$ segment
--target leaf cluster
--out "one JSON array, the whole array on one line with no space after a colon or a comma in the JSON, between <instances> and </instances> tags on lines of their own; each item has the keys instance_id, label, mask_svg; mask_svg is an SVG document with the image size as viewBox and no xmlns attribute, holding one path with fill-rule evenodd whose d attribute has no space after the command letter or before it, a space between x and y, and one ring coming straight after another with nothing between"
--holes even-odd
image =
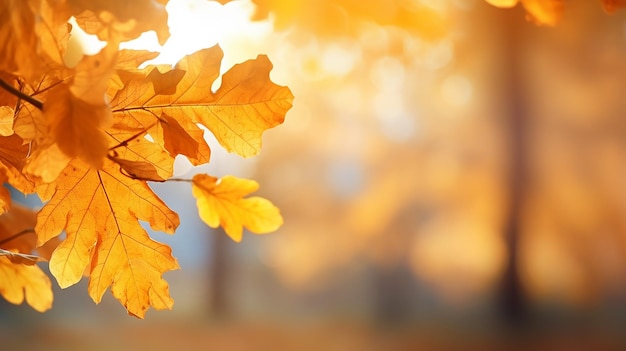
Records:
<instances>
[{"instance_id":1,"label":"leaf cluster","mask_svg":"<svg viewBox=\"0 0 626 351\"><path fill-rule=\"evenodd\" d=\"M25 194L36 193L45 203L37 213L13 203L7 188L0 187L0 291L8 301L18 304L25 299L35 310L44 311L52 306L51 282L35 262L48 259L50 271L62 289L75 284L85 275L89 276L88 293L97 304L108 288L130 314L142 318L148 308L169 309L173 303L162 273L180 268L169 247L152 239L138 222L145 221L155 230L173 234L179 224L179 217L149 187L148 182L165 182L172 178L174 157L182 155L195 165L209 163L211 151L204 138L203 128L209 130L226 150L248 158L259 152L263 132L282 123L294 99L288 88L274 84L268 77L272 66L267 57L262 55L233 67L223 75L221 86L214 93L211 88L219 73L223 54L218 45L184 57L176 66L150 65L139 69L141 64L155 57L157 53L118 49L121 42L136 38L146 30L154 30L162 44L168 39L166 0L5 0L0 5L0 41L4 46L0 55L0 180ZM243 226L258 234L275 230L283 223L279 210L266 199L244 197L258 187L253 181L229 177L219 180L208 175L198 175L188 180L198 201L200 215L211 227L223 226L227 234L237 241L241 240ZM70 68L64 63L71 26L68 21L72 15L82 29L108 43L97 55L82 57L76 66Z\"/></svg>"}]
</instances>

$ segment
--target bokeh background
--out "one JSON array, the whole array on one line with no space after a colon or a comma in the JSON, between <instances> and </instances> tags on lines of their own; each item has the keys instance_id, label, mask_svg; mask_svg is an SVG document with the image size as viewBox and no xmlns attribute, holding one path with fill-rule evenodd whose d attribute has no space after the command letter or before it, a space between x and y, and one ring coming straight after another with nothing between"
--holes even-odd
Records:
<instances>
[{"instance_id":1,"label":"bokeh background","mask_svg":"<svg viewBox=\"0 0 626 351\"><path fill-rule=\"evenodd\" d=\"M260 236L246 233L242 244L235 244L220 230L210 230L198 218L188 183L157 184L153 187L183 220L176 235L151 234L172 246L183 270L165 274L176 302L173 311L150 311L143 322L130 317L108 293L97 307L86 294L86 281L55 294L54 309L44 314L0 301L0 350L172 350L437 350L458 349L619 350L626 347L626 56L626 11L607 15L598 1L568 0L562 19L554 29L527 22L522 8L498 9L481 0L300 0L236 0L223 5L209 0L171 0L169 6L172 37L161 49L151 33L128 45L163 51L156 63L174 63L186 54L219 42L225 52L223 71L262 52L273 61L272 80L291 88L296 98L284 124L265 133L262 154L248 160L224 153L207 132L214 156L208 167L193 169L182 160L176 164L179 178L198 172L254 178L262 185L259 194L272 200L282 211L286 224L276 233ZM94 40L75 32L73 47L97 52Z\"/></svg>"}]
</instances>

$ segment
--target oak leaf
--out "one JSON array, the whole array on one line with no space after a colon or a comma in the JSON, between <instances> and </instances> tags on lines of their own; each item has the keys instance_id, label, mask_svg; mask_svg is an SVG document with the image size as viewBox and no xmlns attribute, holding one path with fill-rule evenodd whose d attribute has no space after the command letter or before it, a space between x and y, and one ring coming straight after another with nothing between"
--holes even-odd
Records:
<instances>
[{"instance_id":1,"label":"oak leaf","mask_svg":"<svg viewBox=\"0 0 626 351\"><path fill-rule=\"evenodd\" d=\"M122 175L116 164L106 159L102 169L96 171L78 159L73 159L53 184L40 187L38 191L41 197L49 200L39 212L36 229L40 245L66 230L66 237L53 253L50 262L50 270L61 287L65 288L79 282L86 268L89 274L88 293L97 304L110 285L113 294L125 307L130 314L143 318L146 310L151 306L157 309L171 308L173 301L169 295L167 283L161 277L162 273L179 268L177 261L171 254L171 250L168 246L152 240L141 226L139 220L147 221L154 230L173 233L179 222L177 214L170 210L152 191L145 182Z\"/></svg>"},{"instance_id":2,"label":"oak leaf","mask_svg":"<svg viewBox=\"0 0 626 351\"><path fill-rule=\"evenodd\" d=\"M236 242L241 242L244 226L253 233L261 234L268 233L276 230L284 223L279 209L268 200L260 197L243 198L247 195L258 190L259 186L257 182L232 176L226 176L220 179L204 174L196 174L192 181L192 194L197 200L197 205L201 219L212 228L222 226L225 232Z\"/></svg>"},{"instance_id":3,"label":"oak leaf","mask_svg":"<svg viewBox=\"0 0 626 351\"><path fill-rule=\"evenodd\" d=\"M292 106L293 96L288 88L274 84L268 77L272 66L266 56L261 55L255 59L236 65L223 75L221 87L215 92L210 91L212 84L219 75L223 53L217 45L185 57L170 72L161 66L150 66L146 68L146 78L129 81L124 88L117 92L111 103L115 115L122 115L127 125L135 123L137 127L144 126L158 119L159 125L173 133L180 133L182 128L193 139L198 132L193 123L200 123L210 130L225 149L245 157L253 156L260 151L262 132L283 123L285 114ZM166 125L169 118L158 118L163 115L175 116L181 128L172 124ZM161 144L165 144L166 134L151 134ZM193 161L200 156L185 154ZM169 152L183 152L176 147Z\"/></svg>"}]
</instances>

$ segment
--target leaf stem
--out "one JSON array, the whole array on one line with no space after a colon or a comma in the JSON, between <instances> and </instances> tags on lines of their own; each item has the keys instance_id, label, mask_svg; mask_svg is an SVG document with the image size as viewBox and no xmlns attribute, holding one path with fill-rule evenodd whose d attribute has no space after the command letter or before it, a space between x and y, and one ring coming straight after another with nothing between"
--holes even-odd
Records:
<instances>
[{"instance_id":1,"label":"leaf stem","mask_svg":"<svg viewBox=\"0 0 626 351\"><path fill-rule=\"evenodd\" d=\"M38 109L43 111L43 102L17 89L3 80L1 78L0 81L0 87L19 98L24 100L28 102Z\"/></svg>"},{"instance_id":2,"label":"leaf stem","mask_svg":"<svg viewBox=\"0 0 626 351\"><path fill-rule=\"evenodd\" d=\"M191 179L175 178L170 178L165 181L185 182L192 182L192 180Z\"/></svg>"}]
</instances>

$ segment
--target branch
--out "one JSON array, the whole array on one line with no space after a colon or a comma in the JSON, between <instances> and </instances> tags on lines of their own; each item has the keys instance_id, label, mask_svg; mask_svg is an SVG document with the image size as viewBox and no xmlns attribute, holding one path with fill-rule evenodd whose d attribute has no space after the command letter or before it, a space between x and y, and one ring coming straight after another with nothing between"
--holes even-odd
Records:
<instances>
[{"instance_id":1,"label":"branch","mask_svg":"<svg viewBox=\"0 0 626 351\"><path fill-rule=\"evenodd\" d=\"M27 228L2 240L0 240L0 245L3 245L10 241L15 239L20 236L30 233L35 233L35 232L34 228Z\"/></svg>"},{"instance_id":2,"label":"branch","mask_svg":"<svg viewBox=\"0 0 626 351\"><path fill-rule=\"evenodd\" d=\"M0 87L19 98L28 102L35 107L40 110L43 110L43 102L31 96L26 94L4 81L4 80L0 79Z\"/></svg>"}]
</instances>

